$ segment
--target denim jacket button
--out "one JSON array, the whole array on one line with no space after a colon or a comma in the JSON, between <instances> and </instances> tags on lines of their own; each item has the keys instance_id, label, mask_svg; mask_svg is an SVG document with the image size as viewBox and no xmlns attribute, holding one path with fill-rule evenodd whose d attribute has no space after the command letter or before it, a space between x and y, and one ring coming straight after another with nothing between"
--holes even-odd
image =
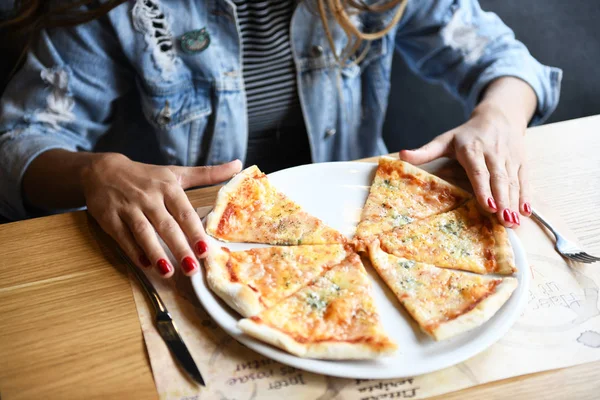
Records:
<instances>
[{"instance_id":1,"label":"denim jacket button","mask_svg":"<svg viewBox=\"0 0 600 400\"><path fill-rule=\"evenodd\" d=\"M336 134L336 129L332 128L330 128L325 131L325 133L326 137L330 137Z\"/></svg>"},{"instance_id":2,"label":"denim jacket button","mask_svg":"<svg viewBox=\"0 0 600 400\"><path fill-rule=\"evenodd\" d=\"M323 51L323 47L319 45L312 46L311 53L314 58L316 58L322 55L324 50Z\"/></svg>"}]
</instances>

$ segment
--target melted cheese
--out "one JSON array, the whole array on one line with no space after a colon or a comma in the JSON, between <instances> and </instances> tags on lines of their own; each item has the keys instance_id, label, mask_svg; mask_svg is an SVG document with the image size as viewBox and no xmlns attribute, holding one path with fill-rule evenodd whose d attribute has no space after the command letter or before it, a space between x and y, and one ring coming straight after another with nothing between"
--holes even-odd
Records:
<instances>
[{"instance_id":1,"label":"melted cheese","mask_svg":"<svg viewBox=\"0 0 600 400\"><path fill-rule=\"evenodd\" d=\"M430 332L440 324L458 317L471 310L480 302L495 292L496 287L503 279L476 275L465 272L438 268L432 265L408 260L391 255L380 250L370 256L377 271L407 310L426 332Z\"/></svg>"},{"instance_id":2,"label":"melted cheese","mask_svg":"<svg viewBox=\"0 0 600 400\"><path fill-rule=\"evenodd\" d=\"M475 200L472 200L455 210L416 222L380 235L381 248L385 251L394 255L432 264L437 266L481 273L495 272L497 263L494 255L495 239L492 228L493 222L491 216L482 214L475 205Z\"/></svg>"},{"instance_id":3,"label":"melted cheese","mask_svg":"<svg viewBox=\"0 0 600 400\"><path fill-rule=\"evenodd\" d=\"M285 333L300 343L330 341L337 341L381 343L387 347L391 344L383 332L379 317L372 299L370 282L358 255L354 254L344 262L328 271L310 285L305 287L283 301L252 318L255 322L260 322Z\"/></svg>"},{"instance_id":4,"label":"melted cheese","mask_svg":"<svg viewBox=\"0 0 600 400\"><path fill-rule=\"evenodd\" d=\"M347 252L343 245L308 245L306 246L258 248L246 251L232 252L227 265L231 280L242 283L259 293L261 303L266 307L270 307L299 289L329 269L343 261L347 256Z\"/></svg>"},{"instance_id":5,"label":"melted cheese","mask_svg":"<svg viewBox=\"0 0 600 400\"><path fill-rule=\"evenodd\" d=\"M417 169L399 160L393 160L385 157L380 159L378 168L371 187L370 192L361 216L361 221L357 229L357 237L366 238L410 223L416 220L456 208L470 196L458 188L440 179L421 170L413 171Z\"/></svg>"},{"instance_id":6,"label":"melted cheese","mask_svg":"<svg viewBox=\"0 0 600 400\"><path fill-rule=\"evenodd\" d=\"M246 178L240 182L236 182L236 186L233 192L224 189L218 200L226 204L216 229L207 229L208 233L220 239L231 241L287 245L343 243L345 239L339 232L327 226L319 219L306 213L299 206L273 187L266 176L257 167L251 167Z\"/></svg>"}]
</instances>

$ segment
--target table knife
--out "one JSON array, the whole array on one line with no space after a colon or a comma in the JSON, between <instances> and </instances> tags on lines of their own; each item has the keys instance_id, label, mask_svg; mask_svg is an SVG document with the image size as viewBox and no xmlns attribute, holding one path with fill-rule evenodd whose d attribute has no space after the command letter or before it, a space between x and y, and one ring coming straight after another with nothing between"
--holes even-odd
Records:
<instances>
[{"instance_id":1,"label":"table knife","mask_svg":"<svg viewBox=\"0 0 600 400\"><path fill-rule=\"evenodd\" d=\"M136 276L142 287L153 305L157 330L169 348L174 357L182 368L189 376L192 380L200 385L205 386L204 380L186 345L180 335L174 321L153 285L139 268L131 262L127 256L119 249L117 249L121 257Z\"/></svg>"}]
</instances>

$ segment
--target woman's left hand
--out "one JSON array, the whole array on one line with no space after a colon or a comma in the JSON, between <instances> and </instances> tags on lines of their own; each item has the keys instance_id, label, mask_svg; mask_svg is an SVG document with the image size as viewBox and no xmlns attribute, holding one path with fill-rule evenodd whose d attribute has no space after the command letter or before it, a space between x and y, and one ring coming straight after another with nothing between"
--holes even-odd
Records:
<instances>
[{"instance_id":1,"label":"woman's left hand","mask_svg":"<svg viewBox=\"0 0 600 400\"><path fill-rule=\"evenodd\" d=\"M432 141L417 150L402 150L399 158L412 164L419 165L444 156L454 158L463 166L473 187L477 200L485 210L496 214L500 223L507 227L520 226L519 212L525 216L531 215L531 197L528 179L524 138L526 124L512 122L504 112L494 105L482 104L474 112L469 120L464 124L437 137Z\"/></svg>"}]
</instances>

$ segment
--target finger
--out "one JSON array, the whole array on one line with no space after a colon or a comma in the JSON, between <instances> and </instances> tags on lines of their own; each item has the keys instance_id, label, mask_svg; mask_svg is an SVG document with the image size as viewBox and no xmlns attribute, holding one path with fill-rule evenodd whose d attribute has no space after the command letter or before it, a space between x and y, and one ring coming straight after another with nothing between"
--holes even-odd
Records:
<instances>
[{"instance_id":1,"label":"finger","mask_svg":"<svg viewBox=\"0 0 600 400\"><path fill-rule=\"evenodd\" d=\"M527 169L523 164L519 169L518 176L520 187L519 209L522 215L529 216L532 214L532 210L530 202L532 197L531 190L529 182Z\"/></svg>"},{"instance_id":2,"label":"finger","mask_svg":"<svg viewBox=\"0 0 600 400\"><path fill-rule=\"evenodd\" d=\"M498 210L497 205L492 194L490 183L490 174L487 167L483 153L479 151L472 151L466 150L457 154L457 159L464 168L473 187L474 193L479 203L483 208L485 210L491 213L496 213Z\"/></svg>"},{"instance_id":3,"label":"finger","mask_svg":"<svg viewBox=\"0 0 600 400\"><path fill-rule=\"evenodd\" d=\"M417 149L413 150L404 150L400 151L399 156L401 160L408 162L414 165L420 165L441 157L450 155L450 151L453 134L451 131L437 137L432 141Z\"/></svg>"},{"instance_id":4,"label":"finger","mask_svg":"<svg viewBox=\"0 0 600 400\"><path fill-rule=\"evenodd\" d=\"M169 212L175 219L183 231L196 254L198 258L203 258L207 256L208 244L207 235L202 224L200 217L192 206L182 189L171 195L165 195L165 204ZM184 272L189 275L196 273L198 269L187 271L184 268Z\"/></svg>"},{"instance_id":5,"label":"finger","mask_svg":"<svg viewBox=\"0 0 600 400\"><path fill-rule=\"evenodd\" d=\"M143 267L146 268L151 266L151 263L145 253L136 242L130 230L116 213L111 213L110 215L98 221L102 229L111 236L131 261L139 267Z\"/></svg>"},{"instance_id":6,"label":"finger","mask_svg":"<svg viewBox=\"0 0 600 400\"><path fill-rule=\"evenodd\" d=\"M153 265L155 265L160 275L166 278L171 277L175 270L169 261L165 251L160 243L154 228L151 223L141 210L136 209L122 214L121 217L127 225L132 233L135 240L143 250Z\"/></svg>"},{"instance_id":7,"label":"finger","mask_svg":"<svg viewBox=\"0 0 600 400\"><path fill-rule=\"evenodd\" d=\"M179 183L184 190L192 187L217 184L232 178L236 174L241 171L242 165L241 160L235 160L228 163L216 166L185 167L175 166L168 167L178 178Z\"/></svg>"},{"instance_id":8,"label":"finger","mask_svg":"<svg viewBox=\"0 0 600 400\"><path fill-rule=\"evenodd\" d=\"M506 168L507 174L509 178L509 196L510 206L512 217L513 222L518 226L520 225L519 210L520 184L519 185L518 170L511 162L507 160L506 164Z\"/></svg>"},{"instance_id":9,"label":"finger","mask_svg":"<svg viewBox=\"0 0 600 400\"><path fill-rule=\"evenodd\" d=\"M173 255L180 264L185 274L192 274L199 270L199 265L197 260L189 245L186 237L181 228L173 216L167 210L164 205L161 205L150 209L146 211L146 215L154 227Z\"/></svg>"},{"instance_id":10,"label":"finger","mask_svg":"<svg viewBox=\"0 0 600 400\"><path fill-rule=\"evenodd\" d=\"M497 216L500 223L507 227L511 227L514 225L512 211L510 208L509 180L504 161L501 163L496 160L492 160L486 159L486 164L488 165L488 169L490 173L490 179L492 190L492 194L498 206Z\"/></svg>"}]
</instances>

